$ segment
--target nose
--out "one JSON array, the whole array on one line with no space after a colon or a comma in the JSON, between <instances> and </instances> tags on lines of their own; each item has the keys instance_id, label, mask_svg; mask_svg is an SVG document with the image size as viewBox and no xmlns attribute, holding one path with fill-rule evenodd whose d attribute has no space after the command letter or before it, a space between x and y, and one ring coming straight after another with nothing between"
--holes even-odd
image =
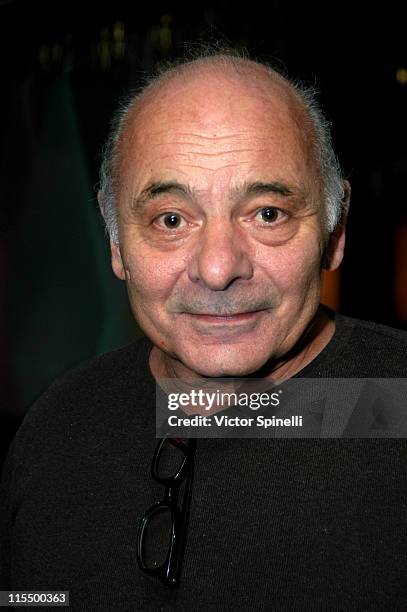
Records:
<instances>
[{"instance_id":1,"label":"nose","mask_svg":"<svg viewBox=\"0 0 407 612\"><path fill-rule=\"evenodd\" d=\"M188 275L191 281L201 283L206 287L215 291L220 291L225 289L234 281L238 279L248 280L253 276L253 269L245 241L238 229L234 227L232 222L221 221L217 219L208 220L199 236L195 247L195 251L189 260Z\"/></svg>"}]
</instances>

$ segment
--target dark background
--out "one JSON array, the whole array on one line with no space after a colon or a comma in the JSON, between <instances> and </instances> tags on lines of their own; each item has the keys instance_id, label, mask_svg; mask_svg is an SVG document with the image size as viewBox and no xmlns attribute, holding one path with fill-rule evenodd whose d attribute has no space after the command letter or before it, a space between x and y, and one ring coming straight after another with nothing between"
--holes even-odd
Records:
<instances>
[{"instance_id":1,"label":"dark background","mask_svg":"<svg viewBox=\"0 0 407 612\"><path fill-rule=\"evenodd\" d=\"M179 55L187 44L219 39L235 47L246 47L252 56L274 62L275 66L318 87L323 108L333 123L334 145L353 190L348 230L348 244L340 280L340 310L345 314L407 329L407 223L406 190L407 166L406 139L407 81L406 20L400 5L390 2L381 5L335 2L323 4L273 1L262 7L251 2L243 9L231 2L149 3L115 1L110 3L0 0L0 42L2 119L1 162L0 293L1 448L3 452L26 410L55 377L83 360L131 341L139 333L130 313L124 286L114 277L110 269L108 246L98 212L95 198L101 149L117 99L130 87L136 87L155 62Z\"/></svg>"}]
</instances>

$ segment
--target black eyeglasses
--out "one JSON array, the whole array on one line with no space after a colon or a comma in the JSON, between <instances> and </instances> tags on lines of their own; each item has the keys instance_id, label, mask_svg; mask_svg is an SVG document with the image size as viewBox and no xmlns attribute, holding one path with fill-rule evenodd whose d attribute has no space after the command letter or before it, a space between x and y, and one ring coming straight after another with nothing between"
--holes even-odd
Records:
<instances>
[{"instance_id":1,"label":"black eyeglasses","mask_svg":"<svg viewBox=\"0 0 407 612\"><path fill-rule=\"evenodd\" d=\"M165 487L164 498L148 509L141 518L137 539L137 559L140 569L147 574L157 578L168 587L177 587L179 584L182 560L184 551L192 489L194 458L196 439L163 438L157 445L153 458L151 472L153 479Z\"/></svg>"}]
</instances>

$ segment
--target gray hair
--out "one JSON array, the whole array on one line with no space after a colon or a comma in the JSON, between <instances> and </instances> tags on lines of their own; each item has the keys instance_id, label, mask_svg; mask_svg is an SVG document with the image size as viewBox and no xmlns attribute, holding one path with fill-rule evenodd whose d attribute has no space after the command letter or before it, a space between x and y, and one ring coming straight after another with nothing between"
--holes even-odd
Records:
<instances>
[{"instance_id":1,"label":"gray hair","mask_svg":"<svg viewBox=\"0 0 407 612\"><path fill-rule=\"evenodd\" d=\"M287 83L300 100L309 117L313 134L313 151L323 184L326 216L326 228L329 234L334 230L341 216L344 194L344 186L341 168L333 149L329 123L317 100L317 92L315 88L289 78L267 63L250 60L243 52L232 49L221 49L210 47L192 57L164 65L149 79L141 89L128 95L121 103L113 118L109 135L103 150L100 176L99 203L108 234L114 243L119 244L116 198L119 188L118 180L119 172L119 145L130 111L156 86L185 73L186 69L208 61L213 65L222 65L227 68L237 70L243 66L253 65L264 68L270 73L277 75Z\"/></svg>"}]
</instances>

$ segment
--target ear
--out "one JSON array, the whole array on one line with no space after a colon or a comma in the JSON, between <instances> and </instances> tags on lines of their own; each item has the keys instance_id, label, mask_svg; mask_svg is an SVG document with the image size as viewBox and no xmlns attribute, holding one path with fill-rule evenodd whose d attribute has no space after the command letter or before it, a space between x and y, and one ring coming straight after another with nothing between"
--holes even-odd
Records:
<instances>
[{"instance_id":1,"label":"ear","mask_svg":"<svg viewBox=\"0 0 407 612\"><path fill-rule=\"evenodd\" d=\"M110 239L111 258L111 262L114 273L121 281L126 279L124 266L123 263L119 246ZM105 219L104 209L102 201L101 193L102 192L98 191L97 198L102 216Z\"/></svg>"},{"instance_id":2,"label":"ear","mask_svg":"<svg viewBox=\"0 0 407 612\"><path fill-rule=\"evenodd\" d=\"M125 268L123 263L120 249L119 245L114 242L110 239L111 258L112 268L116 276L121 280L126 280Z\"/></svg>"},{"instance_id":3,"label":"ear","mask_svg":"<svg viewBox=\"0 0 407 612\"><path fill-rule=\"evenodd\" d=\"M103 204L102 193L100 190L97 193L97 199L99 207L100 212L106 224L105 212Z\"/></svg>"},{"instance_id":4,"label":"ear","mask_svg":"<svg viewBox=\"0 0 407 612\"><path fill-rule=\"evenodd\" d=\"M344 197L342 203L342 209L341 216L336 227L330 236L325 256L324 269L331 271L336 270L340 265L342 261L344 253L346 234L346 225L350 202L351 188L349 181L345 180L344 183Z\"/></svg>"}]
</instances>

